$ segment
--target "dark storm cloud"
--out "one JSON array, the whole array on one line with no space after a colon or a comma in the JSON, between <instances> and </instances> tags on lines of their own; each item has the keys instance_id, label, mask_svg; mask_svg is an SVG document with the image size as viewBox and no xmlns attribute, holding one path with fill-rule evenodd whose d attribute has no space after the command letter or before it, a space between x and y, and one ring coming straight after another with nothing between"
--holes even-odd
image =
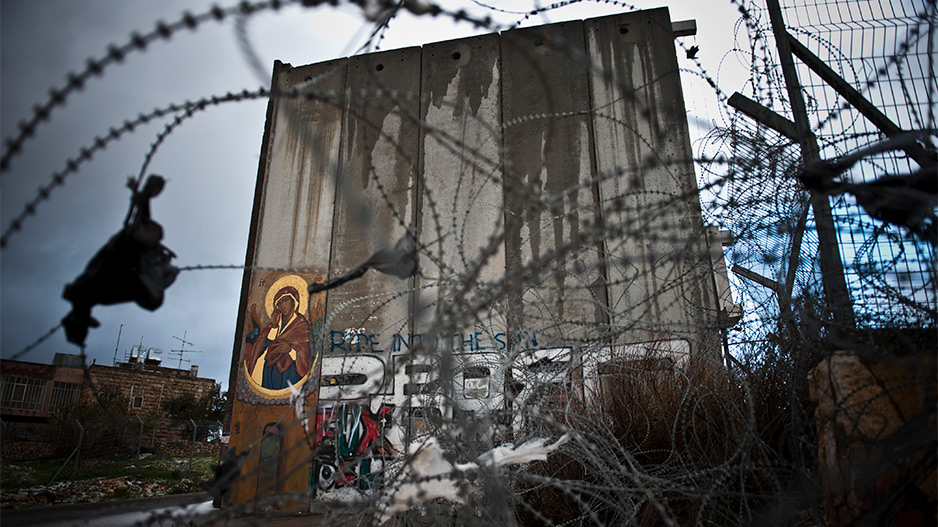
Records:
<instances>
[{"instance_id":1,"label":"dark storm cloud","mask_svg":"<svg viewBox=\"0 0 938 527\"><path fill-rule=\"evenodd\" d=\"M3 252L0 279L0 348L4 357L12 355L57 324L69 308L61 298L62 288L80 274L91 257L120 227L131 196L124 182L139 171L145 153L163 124L153 124L109 146L52 193L12 237ZM229 27L206 27L193 34L179 34L167 43L153 43L145 53L128 56L125 63L108 69L101 78L92 79L42 126L2 177L2 224L5 229L53 172L63 169L67 159L93 143L94 137L143 111L196 98L257 87L233 48ZM152 164L150 172L163 174L168 180L166 189L153 203L153 217L165 227L165 244L178 254L177 265L243 262L265 105L265 100L203 112L170 136ZM126 5L114 2L4 2L0 14L2 42L2 136L10 137L34 103L42 101L51 86L62 86L67 72L80 70L87 56L101 56L110 42L123 43L131 31L147 31L157 19L174 20L184 9L196 9L188 2ZM240 283L239 272L183 273L167 293L163 307L153 314L131 304L93 309L102 327L91 330L86 347L89 358L106 363L113 360L118 332L123 325L118 360L137 342L169 351L180 344L171 336L184 334L206 352L192 358L205 375L226 382ZM22 359L48 363L55 352L77 353L60 332Z\"/></svg>"},{"instance_id":2,"label":"dark storm cloud","mask_svg":"<svg viewBox=\"0 0 938 527\"><path fill-rule=\"evenodd\" d=\"M180 31L167 41L152 42L144 52L132 53L69 97L24 145L0 180L0 227L6 229L53 174L101 135L146 111L191 100L258 88L261 83L245 62L228 18L224 23L207 22L194 31ZM149 147L168 120L139 127L101 151L43 200L0 254L0 353L9 358L59 323L71 306L61 298L63 287L78 276L98 249L120 228L131 196L125 185L128 176L137 176ZM166 188L152 203L153 218L164 227L163 243L177 254L175 265L243 264L267 100L214 106L187 120L166 139L147 171L166 177ZM147 34L158 21L178 21L184 11L207 13L212 3L176 0L157 3L55 0L5 0L0 8L0 91L0 136L13 137L19 120L29 117L34 104L44 102L50 87L63 87L68 72L82 70L88 57L103 57L109 44L124 45L132 31ZM186 356L200 366L200 374L227 383L242 273L237 270L183 272L166 292L164 305L153 313L131 304L95 307L92 315L102 323L86 338L87 357L108 364L116 357L121 361L134 343L161 349L167 365L178 366L170 351L179 347L183 333L202 353ZM294 7L253 17L247 29L256 39L261 60L270 65L275 57L298 65L334 58L361 23L361 18L325 9L313 13ZM56 352L79 353L60 331L21 359L48 363ZM310 32L312 22L323 24Z\"/></svg>"},{"instance_id":3,"label":"dark storm cloud","mask_svg":"<svg viewBox=\"0 0 938 527\"><path fill-rule=\"evenodd\" d=\"M52 175L108 129L155 107L255 88L261 84L239 50L231 18L222 23L208 22L194 31L180 31L168 41L152 42L143 53L134 53L89 81L42 125L0 179L0 228L6 229ZM166 121L142 126L100 152L42 202L0 253L0 353L7 359L57 324L71 306L61 298L63 287L80 274L92 256L120 227L128 206L127 177L137 175L149 146L164 126ZM214 107L193 117L168 137L147 171L166 177L166 189L152 202L153 218L164 227L163 243L178 255L175 265L242 264L244 258L267 101L254 101ZM63 87L68 72L83 70L87 57L103 57L109 43L124 44L132 32L148 33L158 20L173 22L185 11L208 12L210 1L121 2L112 0L4 0L0 6L0 132L3 140L15 134L18 120L28 117L34 104L45 101L50 87ZM186 356L200 366L200 374L227 383L242 273L227 271L184 271L167 291L163 307L152 313L131 304L95 308L93 314L102 324L86 340L89 359L111 364L120 330L119 361L134 343L163 349L167 365L177 365L168 352L181 344L172 336L185 336L203 353ZM253 16L247 26L262 64L271 64L275 58L297 65L333 59L359 48L353 37L370 34L354 8L305 10L293 7ZM450 20L427 21L407 15L394 20L381 48L386 49L462 37L478 30L468 25L455 26ZM78 353L60 331L22 359L49 363L55 352ZM585 10L581 7L551 13L551 20L596 16L622 9ZM707 17L724 18L724 27L734 20L730 2L720 2L725 12L708 8ZM731 32L711 21L709 30L731 39ZM673 19L691 18L694 14L672 10ZM530 9L530 2L519 1L517 7ZM700 46L705 60L710 45ZM551 21L537 18L532 25Z\"/></svg>"}]
</instances>

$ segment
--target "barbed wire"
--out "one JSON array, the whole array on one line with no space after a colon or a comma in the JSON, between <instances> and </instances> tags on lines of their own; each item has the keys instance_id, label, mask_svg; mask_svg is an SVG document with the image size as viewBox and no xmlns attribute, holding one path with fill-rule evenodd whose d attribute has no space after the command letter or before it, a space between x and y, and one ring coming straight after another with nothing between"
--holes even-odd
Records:
<instances>
[{"instance_id":1,"label":"barbed wire","mask_svg":"<svg viewBox=\"0 0 938 527\"><path fill-rule=\"evenodd\" d=\"M295 0L275 0L252 3L245 0L239 5L226 8L214 6L208 11L195 16L186 11L179 20L169 24L160 21L152 31L142 34L133 32L127 42L121 45L110 44L106 55L97 58L91 57L87 59L85 68L79 73L68 73L66 84L59 88L52 87L46 100L35 105L31 117L18 123L19 132L13 136L5 139L3 152L0 156L0 174L8 170L11 159L20 153L25 142L35 134L37 128L45 121L49 121L58 107L64 106L68 98L75 92L84 88L85 83L95 77L100 77L108 68L125 60L128 55L144 51L149 44L162 40L167 41L176 33L183 30L195 31L204 22L221 22L228 16L239 14L245 16L267 9L277 9L286 4L295 3Z\"/></svg>"},{"instance_id":2,"label":"barbed wire","mask_svg":"<svg viewBox=\"0 0 938 527\"><path fill-rule=\"evenodd\" d=\"M99 77L111 66L123 62L128 55L144 51L153 42L170 40L173 34L185 30L193 31L206 22L221 22L234 15L244 18L266 10L278 10L285 6L298 3L304 7L313 7L333 2L326 0L272 0L253 3L243 0L239 4L224 9L216 5L208 11L197 15L185 12L179 20L169 24L159 21L152 31L142 34L134 31L127 42L121 45L110 44L106 55L88 58L84 69L78 73L68 73L66 84L60 88L50 87L48 99L33 106L33 115L18 124L19 131L15 135L4 140L4 149L0 157L0 174L6 172L13 157L20 153L25 142L35 134L37 128L54 114L58 107L63 106L72 94L84 88L85 83L95 77ZM381 11L399 6L415 15L448 16L457 22L469 22L476 26L497 30L489 18L475 18L463 10L450 11L432 3L413 0L404 0L399 3L394 0L362 0L354 3L363 8Z\"/></svg>"},{"instance_id":3,"label":"barbed wire","mask_svg":"<svg viewBox=\"0 0 938 527\"><path fill-rule=\"evenodd\" d=\"M90 146L84 146L79 149L79 154L66 160L64 168L52 174L50 182L41 186L36 196L28 202L21 212L13 219L0 237L0 249L5 249L10 237L21 230L25 220L35 214L38 207L49 198L54 190L64 185L69 176L78 172L81 165L90 161L98 152L102 151L111 143L134 131L138 127L151 121L173 113L181 112L166 129L164 134L158 138L147 155L137 180L138 186L155 150L169 132L184 121L198 112L217 105L225 103L256 99L268 96L268 91L264 88L260 88L253 92L246 90L238 94L228 93L222 96L212 96L196 101L170 105L140 114L132 120L126 120L119 126L109 128L108 134L96 136Z\"/></svg>"},{"instance_id":4,"label":"barbed wire","mask_svg":"<svg viewBox=\"0 0 938 527\"><path fill-rule=\"evenodd\" d=\"M844 358L831 349L853 349L858 355L906 357L905 346L932 352L936 308L933 253L898 230L858 212L837 221L843 235L860 238L851 246L856 288L870 289L906 311L856 302L877 323L852 334L833 325L819 287L818 244L807 192L797 179L802 163L799 145L729 112L724 91L696 58L692 72L719 103L725 123L702 138L693 159L665 151L641 103L634 123L610 109L615 103L636 100L631 92L607 106L504 114L496 123L471 115L462 124L494 138L529 127L548 146L551 127L581 119L585 128L607 125L634 138L634 148L648 152L608 168L589 158L587 172L557 188L545 189L541 180L523 177L500 140L492 149L408 109L436 104L423 94L379 87L347 92L319 90L320 76L293 90L258 91L171 105L138 117L79 151L4 232L0 246L71 173L110 142L155 118L170 117L146 153L138 177L146 173L164 140L197 113L222 103L270 97L273 103L313 101L337 110L383 142L385 155L412 170L421 161L372 118L378 106L437 142L432 146L458 162L453 192L417 183L403 190L386 183L375 161L362 163L362 181L371 188L376 220L364 220L352 204L354 223L387 222L380 232L410 228L418 205L422 214L421 275L390 291L372 285L330 300L315 338L324 363L349 373L353 362L383 358L369 353L338 355L331 347L347 328L375 320L412 340L406 352L389 358L386 371L412 387L385 417L378 416L388 393L345 398L341 386L308 382L278 409L273 427L304 440L279 445L285 459L302 453L274 481L311 470L306 492L276 492L229 508L226 514L193 519L219 524L234 514L300 502L330 511L322 525L352 522L442 525L735 525L758 523L766 514L787 525L832 522L832 506L846 501L820 470L823 429L844 420L820 417L823 407L856 423L879 402L920 389L933 394L933 369L919 367L864 382L838 395L826 383L822 368ZM722 314L712 264L724 260L698 221L671 221L701 196L706 195L704 217L733 232L729 261L778 286L732 278L743 322L717 327ZM733 1L741 13L736 51L751 64L750 86L760 100L787 104L758 8ZM482 27L495 27L491 19L412 0L373 2L355 2L373 29L363 49L378 49L401 11L420 16L445 16ZM925 400L926 415L889 468L889 477L910 487L935 464L917 453L934 445L934 397ZM484 185L494 185L524 206L496 211L491 231L470 242L466 234L478 217L459 211L463 194L480 201ZM331 257L325 267L189 264L179 271L241 270L252 273L341 275ZM245 25L253 10L278 8L273 1L221 11L239 17L235 27L243 55L255 55ZM849 152L876 133L859 128L820 142L836 152ZM538 461L499 466L493 458L518 456L525 441L550 438L556 450L541 442ZM819 132L845 110L816 95L810 108ZM563 41L547 47L596 76L600 68ZM695 188L670 189L692 160L702 169ZM536 343L511 340L524 323L557 337ZM712 332L723 352L701 353L689 334ZM241 481L256 482L268 475L260 461L240 473ZM559 230L561 234L528 255L517 247ZM853 58L813 32L803 34L845 61ZM577 3L570 0L532 9L515 26L537 15ZM492 343L475 350L470 331L493 333ZM246 443L250 455L259 457L267 432ZM149 43L181 28L177 23L146 35ZM489 383L486 397L466 395L483 377ZM22 357L59 330L58 325L13 358ZM31 132L15 138L5 155L14 156ZM421 473L429 455L446 470ZM319 389L314 419L303 402ZM503 274L486 274L485 269L511 259ZM615 181L623 184L612 196L598 190ZM421 301L427 319L408 320ZM316 135L309 155L325 157ZM290 113L286 129L301 127L301 118ZM879 158L868 161L877 171L893 161ZM896 66L908 59L912 45L902 48ZM352 190L337 183L336 202ZM864 504L857 513L868 519L876 512ZM482 8L505 14L518 14L475 1ZM450 488L433 501L419 495ZM371 443L350 434L367 428ZM915 332L887 333L904 323ZM590 311L590 317L578 316L574 304ZM412 379L419 374L435 380L421 384ZM332 160L322 172L339 174ZM407 378L398 362L417 372ZM850 468L863 465L848 453ZM313 469L332 469L331 479ZM499 349L498 335L512 342ZM445 101L437 107L464 110ZM906 285L900 273L916 274ZM930 114L918 107L915 120ZM918 92L902 89L907 100Z\"/></svg>"},{"instance_id":5,"label":"barbed wire","mask_svg":"<svg viewBox=\"0 0 938 527\"><path fill-rule=\"evenodd\" d=\"M24 356L36 348L45 341L56 333L60 329L62 328L62 324L60 323L51 328L44 334L20 351L10 356L10 360L16 360Z\"/></svg>"}]
</instances>

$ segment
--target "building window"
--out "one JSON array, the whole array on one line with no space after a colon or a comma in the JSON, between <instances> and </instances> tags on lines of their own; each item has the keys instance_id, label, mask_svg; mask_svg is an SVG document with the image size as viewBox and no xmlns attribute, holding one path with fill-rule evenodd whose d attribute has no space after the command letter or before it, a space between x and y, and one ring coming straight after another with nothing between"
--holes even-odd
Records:
<instances>
[{"instance_id":1,"label":"building window","mask_svg":"<svg viewBox=\"0 0 938 527\"><path fill-rule=\"evenodd\" d=\"M142 409L143 405L144 398L142 395L138 395L133 397L131 404L132 409Z\"/></svg>"},{"instance_id":2,"label":"building window","mask_svg":"<svg viewBox=\"0 0 938 527\"><path fill-rule=\"evenodd\" d=\"M4 375L0 377L0 392L2 392L2 400L0 400L0 407L5 409L42 410L43 403L47 382L44 380Z\"/></svg>"},{"instance_id":3,"label":"building window","mask_svg":"<svg viewBox=\"0 0 938 527\"><path fill-rule=\"evenodd\" d=\"M49 411L52 412L77 405L80 399L82 384L54 381L49 407Z\"/></svg>"}]
</instances>

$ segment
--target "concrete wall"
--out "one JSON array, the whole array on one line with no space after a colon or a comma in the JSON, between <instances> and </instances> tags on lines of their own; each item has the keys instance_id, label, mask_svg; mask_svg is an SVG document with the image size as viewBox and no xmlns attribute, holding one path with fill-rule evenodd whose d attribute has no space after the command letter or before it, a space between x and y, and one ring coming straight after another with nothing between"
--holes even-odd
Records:
<instances>
[{"instance_id":1,"label":"concrete wall","mask_svg":"<svg viewBox=\"0 0 938 527\"><path fill-rule=\"evenodd\" d=\"M263 390L250 383L244 358L245 337L251 331L249 305L260 306L278 279L308 284L347 272L413 229L420 247L420 275L402 280L375 272L308 300L314 364L323 373L322 397L332 416L349 400L359 398L377 423L387 406L415 405L404 385L433 383L431 371L474 362L490 364L496 385L524 360L519 354L565 349L564 357L625 353L646 347L708 355L717 347L717 302L709 252L704 233L670 20L665 8L456 40L297 67L276 62L259 174L231 377L237 396L233 401L232 446L240 449L257 441L265 425L256 413L266 406L274 423L288 410L289 390ZM455 352L418 359L449 361L425 367L407 363L416 344ZM342 392L329 384L343 382L342 371L367 378ZM484 385L457 372L458 382L479 392ZM311 313L313 304L324 306L321 319Z\"/></svg>"},{"instance_id":2,"label":"concrete wall","mask_svg":"<svg viewBox=\"0 0 938 527\"><path fill-rule=\"evenodd\" d=\"M681 336L701 348L717 312L695 181L668 11L660 9L507 32L297 67L277 63L273 83L285 93L273 101L259 177L257 215L247 265L338 274L365 261L375 250L390 246L411 226L422 244L421 277L406 281L373 272L326 295L325 354L396 349L412 335L434 331L447 316L463 315L464 350L502 346L498 341L527 332L548 346L581 345L584 340L630 343ZM467 336L478 332L477 344Z\"/></svg>"}]
</instances>

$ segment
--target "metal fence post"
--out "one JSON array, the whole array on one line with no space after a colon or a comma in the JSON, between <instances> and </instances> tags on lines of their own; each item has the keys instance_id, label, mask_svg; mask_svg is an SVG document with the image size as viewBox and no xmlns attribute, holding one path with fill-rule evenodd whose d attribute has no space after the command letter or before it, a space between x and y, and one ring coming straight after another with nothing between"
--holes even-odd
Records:
<instances>
[{"instance_id":1,"label":"metal fence post","mask_svg":"<svg viewBox=\"0 0 938 527\"><path fill-rule=\"evenodd\" d=\"M7 424L0 418L0 460L2 460L3 445L5 437L7 430Z\"/></svg>"},{"instance_id":2,"label":"metal fence post","mask_svg":"<svg viewBox=\"0 0 938 527\"><path fill-rule=\"evenodd\" d=\"M80 461L80 453L83 442L84 429L80 422L76 419L73 420L78 427L80 432L78 442L76 447L61 466L52 477L46 486L51 485L71 460L73 456L76 456L75 464L73 470L72 481L73 485L77 475L78 468Z\"/></svg>"},{"instance_id":3,"label":"metal fence post","mask_svg":"<svg viewBox=\"0 0 938 527\"><path fill-rule=\"evenodd\" d=\"M196 434L197 426L194 420L190 419L189 421L193 427L192 438L188 468L188 476L191 480L192 474L192 463L194 452L194 447L196 439Z\"/></svg>"},{"instance_id":4,"label":"metal fence post","mask_svg":"<svg viewBox=\"0 0 938 527\"><path fill-rule=\"evenodd\" d=\"M72 483L73 485L77 478L77 474L80 462L81 450L83 442L84 428L79 421L75 419L75 423L78 427L80 432L79 435L78 444L76 448L76 456L74 468L73 467Z\"/></svg>"},{"instance_id":5,"label":"metal fence post","mask_svg":"<svg viewBox=\"0 0 938 527\"><path fill-rule=\"evenodd\" d=\"M138 415L133 415L138 421L140 426L140 430L138 436L138 443L136 451L135 472L136 475L139 475L140 467L140 460L142 444L142 439L144 428L144 424L142 420Z\"/></svg>"},{"instance_id":6,"label":"metal fence post","mask_svg":"<svg viewBox=\"0 0 938 527\"><path fill-rule=\"evenodd\" d=\"M814 211L819 250L819 257L825 298L838 328L849 330L855 328L856 322L842 261L837 233L833 220L830 203L828 196L812 191L810 203ZM820 150L816 136L812 133L800 82L794 63L791 45L793 41L786 28L778 0L767 0L766 4L775 39L795 126L801 148L802 162L806 165L820 160Z\"/></svg>"}]
</instances>

